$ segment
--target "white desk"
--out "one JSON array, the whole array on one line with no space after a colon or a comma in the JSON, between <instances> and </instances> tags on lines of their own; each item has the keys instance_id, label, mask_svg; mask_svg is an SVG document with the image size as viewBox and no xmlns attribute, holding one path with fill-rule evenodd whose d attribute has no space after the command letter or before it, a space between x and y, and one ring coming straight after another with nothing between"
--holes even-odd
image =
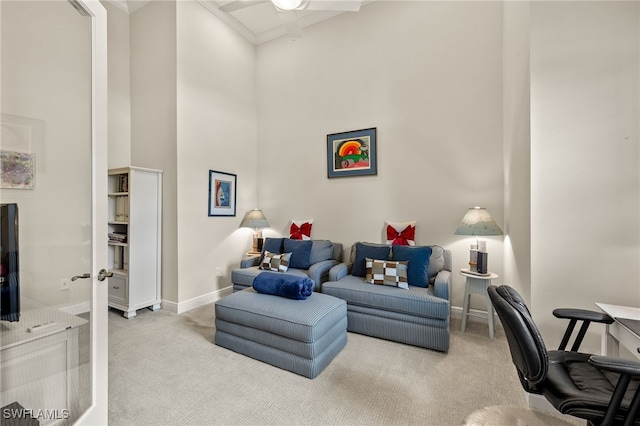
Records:
<instances>
[{"instance_id":1,"label":"white desk","mask_svg":"<svg viewBox=\"0 0 640 426\"><path fill-rule=\"evenodd\" d=\"M34 410L55 410L59 419L68 416L71 424L79 413L79 327L88 322L84 319L64 312L55 308L22 311L19 322L0 322L0 407L16 401L26 408ZM55 325L30 332L26 330L30 327L55 321ZM56 419L40 418L40 424L44 425L56 423Z\"/></svg>"},{"instance_id":2,"label":"white desk","mask_svg":"<svg viewBox=\"0 0 640 426\"><path fill-rule=\"evenodd\" d=\"M615 357L619 356L619 349L620 343L640 360L640 336L636 334L617 320L611 324L606 326L605 332L602 336L601 350L602 354ZM619 318L624 318L640 320L640 308L629 307L625 306L600 303L596 303L596 306L614 319Z\"/></svg>"},{"instance_id":3,"label":"white desk","mask_svg":"<svg viewBox=\"0 0 640 426\"><path fill-rule=\"evenodd\" d=\"M498 275L494 273L490 273L482 275L463 269L459 272L466 278L465 293L464 298L461 331L464 332L466 328L467 317L474 314L469 312L470 308L470 300L471 294L479 294L486 298L487 306L487 317L489 329L489 336L492 341L494 338L494 312L492 303L488 294L487 290L492 280L498 278Z\"/></svg>"}]
</instances>

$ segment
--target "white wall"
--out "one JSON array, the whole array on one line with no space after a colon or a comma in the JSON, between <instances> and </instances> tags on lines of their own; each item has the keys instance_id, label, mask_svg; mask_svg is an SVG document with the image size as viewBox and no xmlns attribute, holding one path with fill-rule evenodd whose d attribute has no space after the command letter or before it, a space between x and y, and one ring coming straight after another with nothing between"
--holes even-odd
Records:
<instances>
[{"instance_id":1,"label":"white wall","mask_svg":"<svg viewBox=\"0 0 640 426\"><path fill-rule=\"evenodd\" d=\"M151 2L130 15L131 87L131 165L141 167L163 170L163 224L162 247L162 299L178 302L177 201L177 121L176 117L177 101L176 78L176 2Z\"/></svg>"},{"instance_id":2,"label":"white wall","mask_svg":"<svg viewBox=\"0 0 640 426\"><path fill-rule=\"evenodd\" d=\"M238 266L243 253L250 248L251 230L238 228L244 213L256 206L257 178L257 120L255 74L256 64L254 47L199 4L192 2L178 2L177 7L177 175L179 294L179 302L185 304L198 303L195 298L214 295L220 290L231 286L230 270ZM209 169L237 175L236 217L208 217L208 177ZM221 268L223 276L217 278L214 268Z\"/></svg>"},{"instance_id":3,"label":"white wall","mask_svg":"<svg viewBox=\"0 0 640 426\"><path fill-rule=\"evenodd\" d=\"M559 306L594 308L594 302L640 306L639 261L639 182L638 121L640 116L639 99L639 15L637 2L532 2L531 8L531 191L532 313L549 345L560 340L561 329L551 314L552 309ZM584 350L599 351L598 328L593 328Z\"/></svg>"},{"instance_id":4,"label":"white wall","mask_svg":"<svg viewBox=\"0 0 640 426\"><path fill-rule=\"evenodd\" d=\"M117 168L131 165L131 99L130 34L129 15L105 0L100 2L107 11L108 35L108 163L108 168Z\"/></svg>"},{"instance_id":5,"label":"white wall","mask_svg":"<svg viewBox=\"0 0 640 426\"><path fill-rule=\"evenodd\" d=\"M2 202L17 202L19 206L21 289L24 309L29 307L24 302L24 297L44 306L74 302L75 291L60 291L60 279L90 271L91 248L90 239L91 207L90 201L91 109L91 23L89 18L80 16L72 6L65 2L2 2L1 30L2 50L1 113L12 115L7 122L3 116L3 124L16 124L21 128L3 126L0 149L36 153L35 190L1 189L0 196ZM73 285L83 296L89 281L80 280Z\"/></svg>"},{"instance_id":6,"label":"white wall","mask_svg":"<svg viewBox=\"0 0 640 426\"><path fill-rule=\"evenodd\" d=\"M453 250L454 271L467 266L469 245L473 239L453 235L467 208L477 205L487 207L498 223L503 224L503 173L502 4L498 2L377 2L364 6L357 14L346 14L304 29L302 38L294 42L285 37L257 47L259 159L258 206L263 209L274 233L287 233L290 219L314 218L312 237L341 241L347 248L358 240L380 242L385 221L417 220L417 244L439 244ZM378 174L373 176L327 179L326 134L377 126L378 148ZM489 268L501 274L503 269L502 237L489 237ZM464 288L462 276L454 273L452 304L461 307Z\"/></svg>"},{"instance_id":7,"label":"white wall","mask_svg":"<svg viewBox=\"0 0 640 426\"><path fill-rule=\"evenodd\" d=\"M515 288L529 304L531 288L531 276L530 191L530 82L529 73L530 67L529 54L530 36L529 12L530 7L528 2L504 2L503 66L504 110L503 130L504 140L504 185L505 189L504 212L504 257L503 282Z\"/></svg>"},{"instance_id":8,"label":"white wall","mask_svg":"<svg viewBox=\"0 0 640 426\"><path fill-rule=\"evenodd\" d=\"M131 14L131 71L132 121L131 156L133 165L164 170L163 229L163 275L162 296L165 308L180 311L207 301L221 290L230 287L230 270L238 265L250 238L250 230L238 229L243 213L256 205L257 159L257 131L254 47L196 2L152 2ZM238 175L236 217L208 217L208 175L210 169ZM222 269L222 276L216 277L215 268Z\"/></svg>"}]
</instances>

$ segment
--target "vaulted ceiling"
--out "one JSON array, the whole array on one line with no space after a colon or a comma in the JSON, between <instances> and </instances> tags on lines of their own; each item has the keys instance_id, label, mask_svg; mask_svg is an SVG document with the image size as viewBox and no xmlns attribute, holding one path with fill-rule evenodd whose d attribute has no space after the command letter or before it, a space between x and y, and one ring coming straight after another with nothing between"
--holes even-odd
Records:
<instances>
[{"instance_id":1,"label":"vaulted ceiling","mask_svg":"<svg viewBox=\"0 0 640 426\"><path fill-rule=\"evenodd\" d=\"M304 0L296 10L288 11L279 10L270 0L196 0L204 7L223 21L250 42L255 45L283 36L288 36L294 39L301 37L305 27L331 18L344 13L355 13L361 6L376 0ZM150 2L163 0L106 0L126 12L131 13Z\"/></svg>"}]
</instances>

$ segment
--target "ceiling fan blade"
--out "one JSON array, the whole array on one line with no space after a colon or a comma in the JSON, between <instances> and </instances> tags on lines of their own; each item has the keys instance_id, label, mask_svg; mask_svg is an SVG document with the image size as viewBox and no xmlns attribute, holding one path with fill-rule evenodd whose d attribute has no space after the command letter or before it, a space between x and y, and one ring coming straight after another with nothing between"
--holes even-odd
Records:
<instances>
[{"instance_id":1,"label":"ceiling fan blade","mask_svg":"<svg viewBox=\"0 0 640 426\"><path fill-rule=\"evenodd\" d=\"M309 0L301 7L305 10L324 11L341 11L358 12L360 8L362 1L360 0Z\"/></svg>"},{"instance_id":2,"label":"ceiling fan blade","mask_svg":"<svg viewBox=\"0 0 640 426\"><path fill-rule=\"evenodd\" d=\"M279 10L278 14L291 38L291 39L295 40L302 37L302 30L297 14L296 10L289 11L285 11Z\"/></svg>"},{"instance_id":3,"label":"ceiling fan blade","mask_svg":"<svg viewBox=\"0 0 640 426\"><path fill-rule=\"evenodd\" d=\"M268 0L234 0L218 8L222 11L228 13L243 9L249 7L259 4L264 3L271 2Z\"/></svg>"}]
</instances>

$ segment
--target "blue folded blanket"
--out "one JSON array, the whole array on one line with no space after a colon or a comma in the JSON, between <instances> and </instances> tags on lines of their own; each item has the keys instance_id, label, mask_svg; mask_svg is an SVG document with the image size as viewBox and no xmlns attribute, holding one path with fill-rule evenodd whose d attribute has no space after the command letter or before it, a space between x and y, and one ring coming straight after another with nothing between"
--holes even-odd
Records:
<instances>
[{"instance_id":1,"label":"blue folded blanket","mask_svg":"<svg viewBox=\"0 0 640 426\"><path fill-rule=\"evenodd\" d=\"M253 282L253 288L257 291L261 293L279 296L297 300L303 300L312 295L314 282L309 278L302 276L268 271L264 271L257 275Z\"/></svg>"}]
</instances>

